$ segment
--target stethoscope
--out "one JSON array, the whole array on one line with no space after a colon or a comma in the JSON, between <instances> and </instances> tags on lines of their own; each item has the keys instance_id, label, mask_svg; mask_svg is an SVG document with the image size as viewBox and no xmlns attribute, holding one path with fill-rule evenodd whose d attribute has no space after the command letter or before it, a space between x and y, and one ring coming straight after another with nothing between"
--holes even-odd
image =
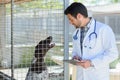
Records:
<instances>
[{"instance_id":1,"label":"stethoscope","mask_svg":"<svg viewBox=\"0 0 120 80\"><path fill-rule=\"evenodd\" d=\"M97 37L97 33L95 32L96 30L96 21L95 19L94 30L92 33L90 33L88 37L89 37L89 41L88 39L89 44L88 46L88 43L84 44L85 49L86 48L89 47L87 48L92 49L95 45ZM77 40L78 39L78 35L77 37L79 30L77 30L75 35L73 37L74 40ZM94 44L91 44L91 40L92 36L95 36L95 39ZM93 45L93 46L92 47L92 45Z\"/></svg>"}]
</instances>

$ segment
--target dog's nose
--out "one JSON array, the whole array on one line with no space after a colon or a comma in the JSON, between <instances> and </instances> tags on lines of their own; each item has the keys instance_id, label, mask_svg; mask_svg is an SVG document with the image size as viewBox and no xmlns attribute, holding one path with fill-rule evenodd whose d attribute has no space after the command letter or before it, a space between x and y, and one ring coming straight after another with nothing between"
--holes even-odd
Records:
<instances>
[{"instance_id":1,"label":"dog's nose","mask_svg":"<svg viewBox=\"0 0 120 80\"><path fill-rule=\"evenodd\" d=\"M55 46L55 43L51 43L49 44L50 48L51 48Z\"/></svg>"}]
</instances>

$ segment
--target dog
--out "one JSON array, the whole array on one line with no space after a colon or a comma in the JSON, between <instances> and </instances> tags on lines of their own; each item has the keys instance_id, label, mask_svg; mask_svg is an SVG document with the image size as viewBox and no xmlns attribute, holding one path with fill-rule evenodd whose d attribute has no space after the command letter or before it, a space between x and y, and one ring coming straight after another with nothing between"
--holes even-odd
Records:
<instances>
[{"instance_id":1,"label":"dog","mask_svg":"<svg viewBox=\"0 0 120 80\"><path fill-rule=\"evenodd\" d=\"M27 74L25 80L48 80L49 76L46 64L45 65L44 58L45 56L48 51L49 50L55 46L54 42L53 44L52 41L52 36L47 37L45 40L41 40L35 47L34 57L30 66Z\"/></svg>"}]
</instances>

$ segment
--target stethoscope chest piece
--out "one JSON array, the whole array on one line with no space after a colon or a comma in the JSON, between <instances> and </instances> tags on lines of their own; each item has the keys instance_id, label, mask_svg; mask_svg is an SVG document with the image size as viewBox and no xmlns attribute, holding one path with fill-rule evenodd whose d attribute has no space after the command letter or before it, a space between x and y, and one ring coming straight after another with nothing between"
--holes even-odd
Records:
<instances>
[{"instance_id":1,"label":"stethoscope chest piece","mask_svg":"<svg viewBox=\"0 0 120 80\"><path fill-rule=\"evenodd\" d=\"M78 39L77 35L72 37L74 38L72 39L77 40Z\"/></svg>"},{"instance_id":2,"label":"stethoscope chest piece","mask_svg":"<svg viewBox=\"0 0 120 80\"><path fill-rule=\"evenodd\" d=\"M78 35L79 30L78 29L76 33L73 37L73 39L76 40L78 39L77 33Z\"/></svg>"}]
</instances>

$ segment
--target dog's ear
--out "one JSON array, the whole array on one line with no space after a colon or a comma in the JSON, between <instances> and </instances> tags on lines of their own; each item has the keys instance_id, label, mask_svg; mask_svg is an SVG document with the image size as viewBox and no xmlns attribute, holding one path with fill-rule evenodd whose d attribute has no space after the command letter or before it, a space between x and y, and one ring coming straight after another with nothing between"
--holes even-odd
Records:
<instances>
[{"instance_id":1,"label":"dog's ear","mask_svg":"<svg viewBox=\"0 0 120 80\"><path fill-rule=\"evenodd\" d=\"M52 36L47 37L45 40L48 42L46 43L50 43L52 40Z\"/></svg>"},{"instance_id":2,"label":"dog's ear","mask_svg":"<svg viewBox=\"0 0 120 80\"><path fill-rule=\"evenodd\" d=\"M47 39L52 39L52 36L48 36L50 37L47 37Z\"/></svg>"}]
</instances>

